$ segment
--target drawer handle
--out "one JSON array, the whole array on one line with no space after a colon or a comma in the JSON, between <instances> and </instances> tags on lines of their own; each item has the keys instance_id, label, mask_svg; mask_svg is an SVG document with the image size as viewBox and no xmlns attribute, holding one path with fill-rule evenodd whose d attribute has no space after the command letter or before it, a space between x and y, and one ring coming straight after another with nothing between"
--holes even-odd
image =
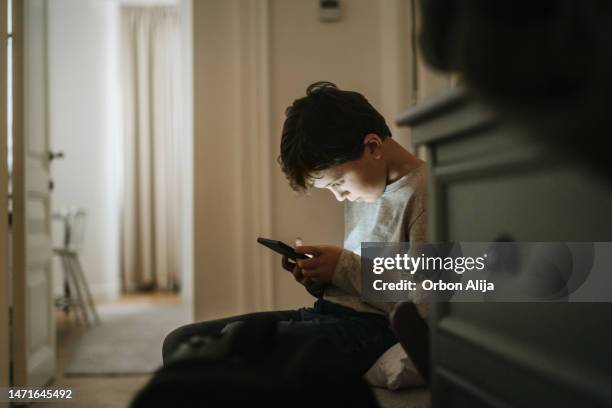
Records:
<instances>
[{"instance_id":1,"label":"drawer handle","mask_svg":"<svg viewBox=\"0 0 612 408\"><path fill-rule=\"evenodd\" d=\"M515 240L510 234L506 233L503 233L499 235L498 236L494 241L495 242L515 242Z\"/></svg>"},{"instance_id":2,"label":"drawer handle","mask_svg":"<svg viewBox=\"0 0 612 408\"><path fill-rule=\"evenodd\" d=\"M497 243L515 242L514 238L510 235L506 233L502 233L496 238L486 251L488 255L488 266L490 270L499 273L505 273L508 275L516 275L519 271L519 256L517 249L514 245L497 245Z\"/></svg>"}]
</instances>

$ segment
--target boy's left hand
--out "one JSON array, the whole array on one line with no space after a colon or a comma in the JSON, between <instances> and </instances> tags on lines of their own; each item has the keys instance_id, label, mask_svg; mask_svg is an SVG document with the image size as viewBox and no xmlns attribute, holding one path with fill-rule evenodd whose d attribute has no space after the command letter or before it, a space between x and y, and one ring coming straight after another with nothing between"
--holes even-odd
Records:
<instances>
[{"instance_id":1,"label":"boy's left hand","mask_svg":"<svg viewBox=\"0 0 612 408\"><path fill-rule=\"evenodd\" d=\"M343 248L332 245L309 245L307 246L295 246L295 252L303 254L309 254L313 257L309 259L298 259L297 264L302 270L303 275L315 282L322 282L327 283L331 282L339 258Z\"/></svg>"}]
</instances>

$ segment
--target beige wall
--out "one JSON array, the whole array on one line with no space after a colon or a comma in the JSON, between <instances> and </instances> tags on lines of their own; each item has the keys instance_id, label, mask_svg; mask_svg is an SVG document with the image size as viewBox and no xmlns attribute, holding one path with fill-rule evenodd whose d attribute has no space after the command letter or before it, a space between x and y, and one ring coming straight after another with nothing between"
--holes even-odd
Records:
<instances>
[{"instance_id":1,"label":"beige wall","mask_svg":"<svg viewBox=\"0 0 612 408\"><path fill-rule=\"evenodd\" d=\"M361 91L386 118L398 140L408 146L408 135L393 125L395 116L406 107L413 92L410 88L411 72L409 26L409 0L346 0L342 2L343 16L339 22L325 23L318 21L318 1L292 0L198 0L193 3L194 30L194 278L195 318L199 320L255 310L293 308L312 304L313 298L280 267L280 257L257 245L255 240L260 234L291 243L296 236L302 236L306 243L329 243L341 245L343 234L343 208L328 191L314 191L309 197L298 197L290 189L275 160L279 152L280 134L285 109L294 99L303 95L308 84L320 80L334 81L342 88Z\"/></svg>"},{"instance_id":2,"label":"beige wall","mask_svg":"<svg viewBox=\"0 0 612 408\"><path fill-rule=\"evenodd\" d=\"M280 131L284 118L284 109L297 97L304 96L307 85L318 80L329 80L344 88L358 91L364 94L374 106L381 106L381 81L379 5L377 1L367 0L343 1L343 19L334 23L323 23L318 20L317 13L318 1L300 1L272 0L271 5L271 50L272 94L271 102L273 117L273 149L276 156L280 142ZM314 191L310 197L297 197L290 189L283 174L276 165L273 175L273 237L291 243L296 236L301 236L306 243L327 243L342 245L343 229L343 213L342 204L336 201L328 191ZM278 270L274 295L278 308L288 308L311 303L311 297L297 285L291 275Z\"/></svg>"},{"instance_id":3,"label":"beige wall","mask_svg":"<svg viewBox=\"0 0 612 408\"><path fill-rule=\"evenodd\" d=\"M448 74L437 71L431 67L425 62L419 48L417 51L417 82L416 91L414 97L417 102L433 97L456 85L456 78L455 78ZM417 31L420 31L421 27L420 10L420 1L412 0L415 1L416 20Z\"/></svg>"},{"instance_id":4,"label":"beige wall","mask_svg":"<svg viewBox=\"0 0 612 408\"><path fill-rule=\"evenodd\" d=\"M234 193L237 165L233 151L237 142L233 126L232 107L235 102L232 98L232 51L230 44L232 37L232 1L194 1L193 9L194 47L194 280L195 319L206 318L235 311L237 301L235 259L242 254L234 252L232 244L237 240L235 232L236 219L233 214L236 198Z\"/></svg>"}]
</instances>

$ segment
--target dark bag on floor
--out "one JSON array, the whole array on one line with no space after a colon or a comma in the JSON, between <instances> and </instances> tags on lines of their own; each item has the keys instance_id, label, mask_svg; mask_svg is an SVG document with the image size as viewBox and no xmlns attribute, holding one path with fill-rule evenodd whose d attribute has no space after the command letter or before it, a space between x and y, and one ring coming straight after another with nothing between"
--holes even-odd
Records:
<instances>
[{"instance_id":1,"label":"dark bag on floor","mask_svg":"<svg viewBox=\"0 0 612 408\"><path fill-rule=\"evenodd\" d=\"M256 317L234 326L220 336L212 337L195 336L183 343L168 360L167 364L156 372L145 388L140 391L132 402L131 407L138 408L157 406L178 407L223 407L244 406L287 407L378 407L371 389L332 343L322 336L305 337L276 332L277 322L264 317Z\"/></svg>"}]
</instances>

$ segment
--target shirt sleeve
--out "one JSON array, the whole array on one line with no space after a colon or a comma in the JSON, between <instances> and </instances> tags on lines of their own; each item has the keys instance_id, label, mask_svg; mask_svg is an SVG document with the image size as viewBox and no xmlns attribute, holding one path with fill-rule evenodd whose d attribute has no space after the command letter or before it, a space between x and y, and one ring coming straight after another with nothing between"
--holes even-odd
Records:
<instances>
[{"instance_id":1,"label":"shirt sleeve","mask_svg":"<svg viewBox=\"0 0 612 408\"><path fill-rule=\"evenodd\" d=\"M426 211L423 210L413 221L410 227L409 234L411 245L410 252L416 251L419 244L427 242L426 229L427 224L426 217ZM414 303L420 315L426 320L429 314L429 302L427 298L427 292L422 287L421 283L419 281L415 291L411 292L411 296L410 300Z\"/></svg>"},{"instance_id":2,"label":"shirt sleeve","mask_svg":"<svg viewBox=\"0 0 612 408\"><path fill-rule=\"evenodd\" d=\"M361 297L362 289L361 257L353 252L343 248L338 260L332 279L332 284L339 288L345 292L356 296ZM409 226L409 237L411 244L421 243L426 242L426 215L425 211L421 211L417 216L413 218ZM417 289L412 299L420 315L426 320L429 313L429 304L426 300L423 292ZM379 304L371 304L374 306L380 308Z\"/></svg>"},{"instance_id":3,"label":"shirt sleeve","mask_svg":"<svg viewBox=\"0 0 612 408\"><path fill-rule=\"evenodd\" d=\"M350 294L361 296L362 290L361 261L361 257L355 253L343 248L338 260L332 279L332 284ZM426 230L425 213L423 210L411 223L409 232L410 242L425 242L426 236Z\"/></svg>"},{"instance_id":4,"label":"shirt sleeve","mask_svg":"<svg viewBox=\"0 0 612 408\"><path fill-rule=\"evenodd\" d=\"M332 279L332 284L346 292L357 296L361 296L362 281L361 276L361 257L355 253L344 248L343 248L338 260Z\"/></svg>"},{"instance_id":5,"label":"shirt sleeve","mask_svg":"<svg viewBox=\"0 0 612 408\"><path fill-rule=\"evenodd\" d=\"M355 296L361 298L362 288L361 257L355 253L346 249L343 249L336 267L332 280L332 284L347 293ZM389 313L392 309L395 303L369 301L362 298L362 302L384 312Z\"/></svg>"}]
</instances>

